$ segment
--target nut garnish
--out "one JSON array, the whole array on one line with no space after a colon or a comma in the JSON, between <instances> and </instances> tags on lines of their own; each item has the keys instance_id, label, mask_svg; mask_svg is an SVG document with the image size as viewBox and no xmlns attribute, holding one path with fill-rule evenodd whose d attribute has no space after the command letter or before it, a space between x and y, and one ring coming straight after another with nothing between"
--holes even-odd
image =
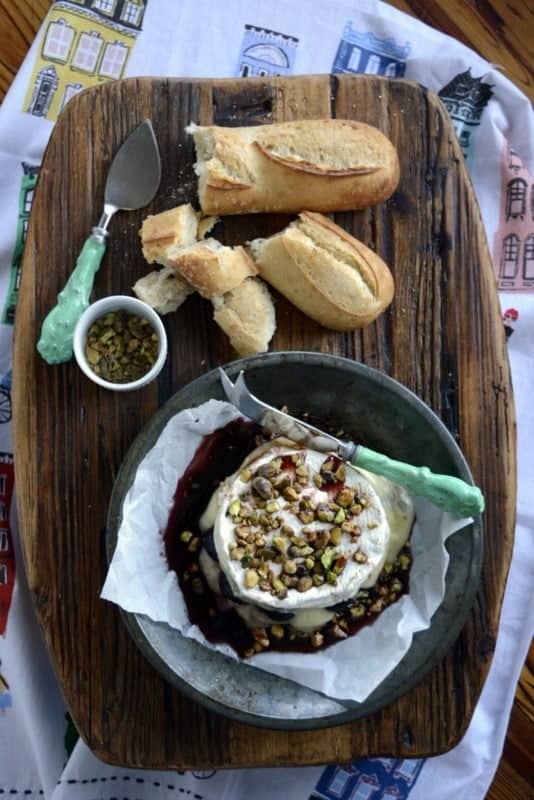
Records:
<instances>
[{"instance_id":1,"label":"nut garnish","mask_svg":"<svg viewBox=\"0 0 534 800\"><path fill-rule=\"evenodd\" d=\"M305 592L309 590L313 585L313 579L309 576L304 576L299 579L297 584L297 588L299 592Z\"/></svg>"},{"instance_id":2,"label":"nut garnish","mask_svg":"<svg viewBox=\"0 0 534 800\"><path fill-rule=\"evenodd\" d=\"M266 500L271 498L273 494L273 489L272 485L268 479L263 477L256 477L252 482L252 487L255 492L262 498Z\"/></svg>"},{"instance_id":3,"label":"nut garnish","mask_svg":"<svg viewBox=\"0 0 534 800\"><path fill-rule=\"evenodd\" d=\"M93 372L105 380L115 383L128 383L139 379L151 369L157 360L159 345L158 337L148 320L138 315L128 313L122 310L118 310L107 313L95 321L88 330L85 347L85 355Z\"/></svg>"}]
</instances>

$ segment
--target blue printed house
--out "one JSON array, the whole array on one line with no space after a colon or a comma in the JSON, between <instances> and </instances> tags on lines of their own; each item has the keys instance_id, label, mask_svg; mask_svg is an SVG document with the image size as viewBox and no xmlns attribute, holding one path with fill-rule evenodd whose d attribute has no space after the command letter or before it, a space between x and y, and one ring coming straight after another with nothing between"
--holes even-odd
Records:
<instances>
[{"instance_id":1,"label":"blue printed house","mask_svg":"<svg viewBox=\"0 0 534 800\"><path fill-rule=\"evenodd\" d=\"M412 46L407 42L403 45L398 45L392 37L381 38L370 32L358 32L352 26L352 22L348 22L344 29L342 37L337 51L332 69L332 73L359 73L378 74L393 77L404 77L406 62Z\"/></svg>"}]
</instances>

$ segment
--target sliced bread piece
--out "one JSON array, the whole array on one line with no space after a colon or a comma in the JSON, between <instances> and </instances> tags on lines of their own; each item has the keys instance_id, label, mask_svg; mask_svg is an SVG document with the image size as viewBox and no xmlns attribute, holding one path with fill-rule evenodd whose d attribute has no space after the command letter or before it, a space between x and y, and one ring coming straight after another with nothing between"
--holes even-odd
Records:
<instances>
[{"instance_id":1,"label":"sliced bread piece","mask_svg":"<svg viewBox=\"0 0 534 800\"><path fill-rule=\"evenodd\" d=\"M221 297L213 298L214 314L214 319L229 338L232 346L241 357L267 351L276 327L274 304L266 284L260 279L256 277L248 277L235 288Z\"/></svg>"}]
</instances>

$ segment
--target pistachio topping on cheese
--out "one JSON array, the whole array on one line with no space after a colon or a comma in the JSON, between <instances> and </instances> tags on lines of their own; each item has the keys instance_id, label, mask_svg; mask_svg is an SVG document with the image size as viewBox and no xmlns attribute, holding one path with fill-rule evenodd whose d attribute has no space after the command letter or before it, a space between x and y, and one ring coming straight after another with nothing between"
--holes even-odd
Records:
<instances>
[{"instance_id":1,"label":"pistachio topping on cheese","mask_svg":"<svg viewBox=\"0 0 534 800\"><path fill-rule=\"evenodd\" d=\"M220 488L214 525L214 541L220 565L235 597L262 607L295 610L301 608L323 608L355 596L362 585L383 566L390 535L387 517L380 498L369 481L356 469L342 462L335 456L289 446L276 440L250 454L239 473L229 478Z\"/></svg>"}]
</instances>

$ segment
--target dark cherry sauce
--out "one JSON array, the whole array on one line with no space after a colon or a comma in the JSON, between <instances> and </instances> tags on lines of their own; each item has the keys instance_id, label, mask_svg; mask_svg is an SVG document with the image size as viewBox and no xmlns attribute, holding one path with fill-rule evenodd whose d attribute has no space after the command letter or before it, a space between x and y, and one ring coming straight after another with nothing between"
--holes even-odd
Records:
<instances>
[{"instance_id":1,"label":"dark cherry sauce","mask_svg":"<svg viewBox=\"0 0 534 800\"><path fill-rule=\"evenodd\" d=\"M207 640L213 643L228 643L241 657L253 646L254 640L251 632L228 601L228 593L223 587L220 595L210 591L199 565L200 548L191 546L195 539L203 540L199 527L199 521L214 491L223 480L237 470L246 456L265 440L259 427L254 423L239 419L231 422L205 438L178 483L169 520L164 535L165 554L170 568L176 572L185 601L190 621L201 629ZM340 623L349 637L374 621L380 612L369 611L369 607L381 598L380 589L384 582L396 577L403 586L396 595L400 596L409 591L409 569L402 570L398 567L389 576L381 575L375 587L367 591L365 614L355 620L351 613L349 602L335 607L336 623ZM308 635L292 634L280 639L270 636L270 650L283 651L314 652L341 641L333 623L329 623L321 631L325 640L319 648L313 646ZM322 487L330 493L337 493L342 486L341 482L330 480ZM282 470L292 471L296 468L289 456L284 458ZM191 532L193 538L184 542L180 535L185 531ZM275 613L272 624L276 624ZM409 548L403 551L409 555Z\"/></svg>"}]
</instances>

